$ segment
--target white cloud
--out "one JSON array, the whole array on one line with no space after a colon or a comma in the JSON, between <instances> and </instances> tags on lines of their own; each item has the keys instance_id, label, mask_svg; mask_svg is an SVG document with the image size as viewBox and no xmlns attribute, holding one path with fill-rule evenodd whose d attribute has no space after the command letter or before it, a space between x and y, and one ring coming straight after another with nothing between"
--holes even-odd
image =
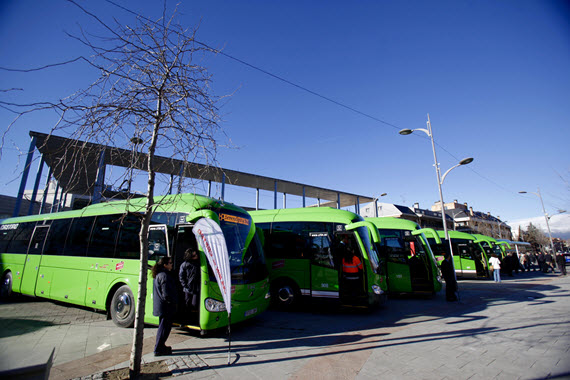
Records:
<instances>
[{"instance_id":1,"label":"white cloud","mask_svg":"<svg viewBox=\"0 0 570 380\"><path fill-rule=\"evenodd\" d=\"M570 239L570 214L558 214L552 216L549 221L552 237L564 239ZM512 229L513 235L517 236L519 225L521 229L526 230L530 223L542 230L546 234L548 234L545 218L544 216L541 216L512 222L508 222Z\"/></svg>"}]
</instances>

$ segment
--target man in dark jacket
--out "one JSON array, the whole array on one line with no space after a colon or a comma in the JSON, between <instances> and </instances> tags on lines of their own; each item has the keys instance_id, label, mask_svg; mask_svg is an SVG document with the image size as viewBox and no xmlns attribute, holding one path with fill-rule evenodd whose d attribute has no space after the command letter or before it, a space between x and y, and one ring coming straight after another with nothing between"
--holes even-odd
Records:
<instances>
[{"instance_id":1,"label":"man in dark jacket","mask_svg":"<svg viewBox=\"0 0 570 380\"><path fill-rule=\"evenodd\" d=\"M556 254L556 262L562 275L565 276L566 276L567 273L566 268L566 261L564 256L561 251Z\"/></svg>"},{"instance_id":2,"label":"man in dark jacket","mask_svg":"<svg viewBox=\"0 0 570 380\"><path fill-rule=\"evenodd\" d=\"M200 291L199 289L200 281L200 263L197 251L190 249L186 249L184 257L184 261L181 266L179 272L179 279L184 293L185 305L183 312L185 322L196 322L189 317L193 312L194 315L198 308Z\"/></svg>"},{"instance_id":3,"label":"man in dark jacket","mask_svg":"<svg viewBox=\"0 0 570 380\"><path fill-rule=\"evenodd\" d=\"M453 265L451 259L451 255L447 252L444 259L440 265L441 272L446 284L446 300L449 302L453 302L458 301L457 293L458 289L458 285L455 276Z\"/></svg>"},{"instance_id":4,"label":"man in dark jacket","mask_svg":"<svg viewBox=\"0 0 570 380\"><path fill-rule=\"evenodd\" d=\"M171 331L173 321L176 311L177 295L176 282L170 273L173 267L173 262L171 257L162 257L152 269L153 285L153 315L159 317L159 326L157 331L156 340L154 351L155 356L168 355L172 352L171 347L165 345L167 339Z\"/></svg>"}]
</instances>

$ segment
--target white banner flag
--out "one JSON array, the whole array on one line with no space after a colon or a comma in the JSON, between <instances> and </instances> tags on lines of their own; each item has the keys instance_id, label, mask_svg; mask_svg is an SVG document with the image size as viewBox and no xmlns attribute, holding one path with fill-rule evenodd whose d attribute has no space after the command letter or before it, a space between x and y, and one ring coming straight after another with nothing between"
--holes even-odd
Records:
<instances>
[{"instance_id":1,"label":"white banner flag","mask_svg":"<svg viewBox=\"0 0 570 380\"><path fill-rule=\"evenodd\" d=\"M202 218L198 220L193 228L193 232L204 251L218 283L228 314L231 314L231 273L226 242L222 231L219 225L209 218Z\"/></svg>"}]
</instances>

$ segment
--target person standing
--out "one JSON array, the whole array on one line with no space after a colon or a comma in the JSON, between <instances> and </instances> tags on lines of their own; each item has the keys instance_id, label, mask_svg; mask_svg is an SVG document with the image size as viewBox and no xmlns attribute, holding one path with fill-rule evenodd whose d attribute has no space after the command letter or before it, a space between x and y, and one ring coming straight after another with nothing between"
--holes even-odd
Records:
<instances>
[{"instance_id":1,"label":"person standing","mask_svg":"<svg viewBox=\"0 0 570 380\"><path fill-rule=\"evenodd\" d=\"M545 254L545 266L546 268L545 273L548 273L550 269L553 273L555 273L554 264L554 260L551 253L549 252Z\"/></svg>"},{"instance_id":2,"label":"person standing","mask_svg":"<svg viewBox=\"0 0 570 380\"><path fill-rule=\"evenodd\" d=\"M454 271L453 265L451 261L451 256L449 253L445 253L444 259L440 265L441 272L446 284L446 300L449 302L453 302L458 301L457 290L458 292L458 286Z\"/></svg>"},{"instance_id":3,"label":"person standing","mask_svg":"<svg viewBox=\"0 0 570 380\"><path fill-rule=\"evenodd\" d=\"M188 317L198 309L200 290L199 292L200 276L200 264L197 250L187 249L184 256L184 261L181 266L179 272L179 277L183 292L184 292L185 307L183 311L184 315L183 320L189 322L196 322Z\"/></svg>"},{"instance_id":4,"label":"person standing","mask_svg":"<svg viewBox=\"0 0 570 380\"><path fill-rule=\"evenodd\" d=\"M523 263L525 271L530 272L531 265L531 261L530 256L526 253L524 253L523 258Z\"/></svg>"},{"instance_id":5,"label":"person standing","mask_svg":"<svg viewBox=\"0 0 570 380\"><path fill-rule=\"evenodd\" d=\"M154 356L170 355L172 352L171 347L165 345L171 331L174 317L176 312L177 296L176 282L171 273L173 266L173 261L171 257L161 257L157 263L153 266L151 271L153 279L153 315L159 317L159 324L156 337L156 341L154 351Z\"/></svg>"},{"instance_id":6,"label":"person standing","mask_svg":"<svg viewBox=\"0 0 570 380\"><path fill-rule=\"evenodd\" d=\"M348 242L348 236L344 235L340 244L340 248L342 256L342 277L344 289L343 293L351 298L359 295L362 282L363 266L361 261L354 253Z\"/></svg>"},{"instance_id":7,"label":"person standing","mask_svg":"<svg viewBox=\"0 0 570 380\"><path fill-rule=\"evenodd\" d=\"M540 251L537 258L539 269L539 271L545 273L547 272L546 268L545 255L541 252Z\"/></svg>"},{"instance_id":8,"label":"person standing","mask_svg":"<svg viewBox=\"0 0 570 380\"><path fill-rule=\"evenodd\" d=\"M566 268L566 263L564 255L563 256L562 252L558 252L556 255L556 262L562 275L565 276L566 276L567 273Z\"/></svg>"},{"instance_id":9,"label":"person standing","mask_svg":"<svg viewBox=\"0 0 570 380\"><path fill-rule=\"evenodd\" d=\"M493 273L494 279L495 282L499 283L501 282L500 271L501 267L501 263L499 259L496 254L493 254L491 258L490 260L489 258L489 264L492 265L493 269Z\"/></svg>"}]
</instances>

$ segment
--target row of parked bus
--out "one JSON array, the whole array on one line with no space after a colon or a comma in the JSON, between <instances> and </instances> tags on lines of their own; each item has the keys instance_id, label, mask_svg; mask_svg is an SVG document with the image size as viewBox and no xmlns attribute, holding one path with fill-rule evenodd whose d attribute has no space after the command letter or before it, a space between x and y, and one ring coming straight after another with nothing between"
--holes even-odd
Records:
<instances>
[{"instance_id":1,"label":"row of parked bus","mask_svg":"<svg viewBox=\"0 0 570 380\"><path fill-rule=\"evenodd\" d=\"M209 218L220 226L226 242L231 272L232 292L232 321L239 322L262 313L272 300L276 307L288 308L299 304L302 299L328 299L352 307L372 307L383 304L390 293L434 293L441 290L442 284L438 261L448 245L443 239L443 232L420 228L415 222L393 218L364 218L350 211L328 208L280 209L248 212L232 204L193 194L159 197L152 218L149 234L149 264L153 265L161 256L173 256L177 274L187 248L199 251L201 269L199 318L189 327L203 332L228 325L228 317L216 279L205 255L192 230L195 223L202 218ZM6 219L0 222L0 296L8 298L13 292L55 300L102 310L119 326L130 327L134 321L139 269L139 229L146 199L95 204L79 210ZM457 276L489 277L488 260L493 252L502 256L504 244L489 237L450 231ZM356 286L346 287L342 278L342 256L347 250L359 258L362 269ZM148 281L145 323L158 324L158 318L152 315L152 281Z\"/></svg>"}]
</instances>

